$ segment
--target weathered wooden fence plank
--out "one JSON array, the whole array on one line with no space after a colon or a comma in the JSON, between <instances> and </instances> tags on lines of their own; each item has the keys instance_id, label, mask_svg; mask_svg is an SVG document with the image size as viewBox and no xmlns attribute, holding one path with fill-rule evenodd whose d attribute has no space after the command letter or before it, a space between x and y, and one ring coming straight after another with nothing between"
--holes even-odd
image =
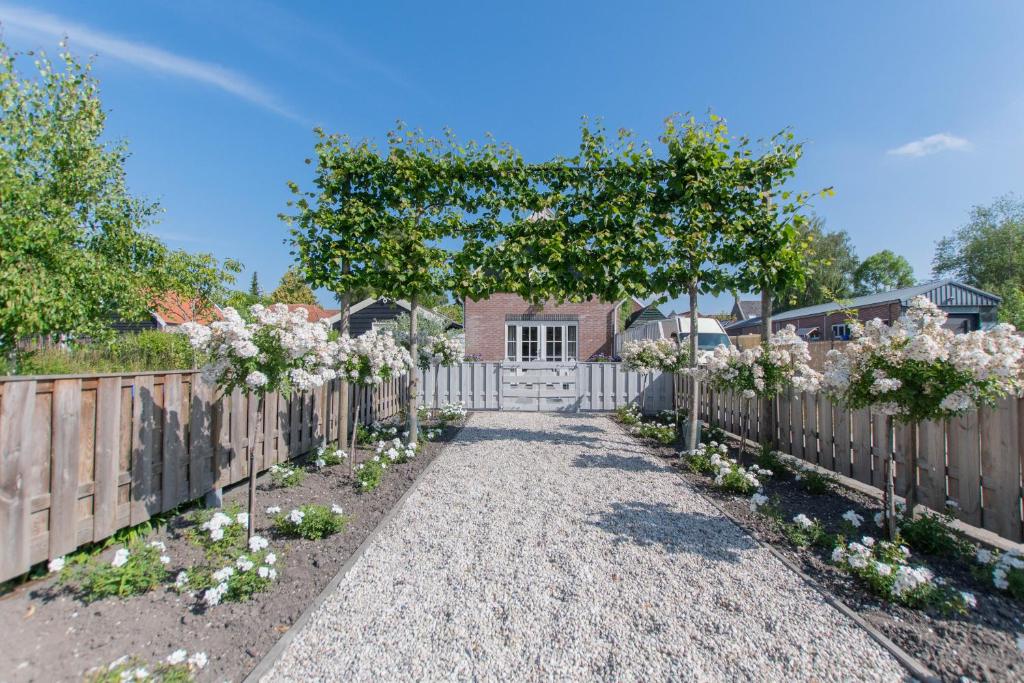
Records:
<instances>
[{"instance_id":1,"label":"weathered wooden fence plank","mask_svg":"<svg viewBox=\"0 0 1024 683\"><path fill-rule=\"evenodd\" d=\"M215 440L213 398L215 390L213 386L198 375L194 375L191 384L191 415L189 425L189 497L193 499L198 498L211 488L214 480L215 463L213 454Z\"/></svg>"},{"instance_id":2,"label":"weathered wooden fence plank","mask_svg":"<svg viewBox=\"0 0 1024 683\"><path fill-rule=\"evenodd\" d=\"M21 381L6 384L2 400L2 411L0 415L0 532L2 539L0 558L0 580L21 574L30 568L31 558L30 540L31 532L30 519L31 509L28 482L31 465L30 458L30 441L34 425L36 381Z\"/></svg>"},{"instance_id":3,"label":"weathered wooden fence plank","mask_svg":"<svg viewBox=\"0 0 1024 683\"><path fill-rule=\"evenodd\" d=\"M1018 412L1014 404L1015 400L1005 399L998 402L993 408L981 410L979 416L979 429L981 437L981 454L983 509L983 527L1007 538L1020 538L1021 533L1020 510L1020 454L1019 430L1017 422Z\"/></svg>"},{"instance_id":4,"label":"weathered wooden fence plank","mask_svg":"<svg viewBox=\"0 0 1024 683\"><path fill-rule=\"evenodd\" d=\"M134 378L133 411L132 421L133 425L130 518L132 526L146 521L156 511L156 494L154 490L153 461L159 454L156 449L155 432L156 407L153 392L154 384L152 375L141 375Z\"/></svg>"},{"instance_id":5,"label":"weathered wooden fence plank","mask_svg":"<svg viewBox=\"0 0 1024 683\"><path fill-rule=\"evenodd\" d=\"M932 509L940 510L944 508L947 499L946 474L946 423L930 421L920 425L919 438L919 449L917 458L918 470L918 502Z\"/></svg>"},{"instance_id":6,"label":"weathered wooden fence plank","mask_svg":"<svg viewBox=\"0 0 1024 683\"><path fill-rule=\"evenodd\" d=\"M818 410L819 454L818 464L836 472L833 414L833 405L822 393L817 396Z\"/></svg>"},{"instance_id":7,"label":"weathered wooden fence plank","mask_svg":"<svg viewBox=\"0 0 1024 683\"><path fill-rule=\"evenodd\" d=\"M121 423L122 413L121 405L122 391L120 377L99 379L97 390L96 440L95 442L93 541L97 541L107 538L117 530L118 506L118 491L120 468Z\"/></svg>"},{"instance_id":8,"label":"weathered wooden fence plank","mask_svg":"<svg viewBox=\"0 0 1024 683\"><path fill-rule=\"evenodd\" d=\"M851 469L853 478L867 484L871 484L872 480L871 443L872 438L870 413L868 409L864 408L853 411L851 415L851 433L852 463Z\"/></svg>"},{"instance_id":9,"label":"weathered wooden fence plank","mask_svg":"<svg viewBox=\"0 0 1024 683\"><path fill-rule=\"evenodd\" d=\"M182 405L182 388L181 375L168 375L164 381L163 439L162 460L162 484L161 511L168 511L184 500L184 466L186 462L185 432Z\"/></svg>"},{"instance_id":10,"label":"weathered wooden fence plank","mask_svg":"<svg viewBox=\"0 0 1024 683\"><path fill-rule=\"evenodd\" d=\"M80 434L81 426L82 386L80 379L56 380L53 386L52 423L52 456L50 489L50 510L49 557L61 557L77 548L77 514Z\"/></svg>"},{"instance_id":11,"label":"weathered wooden fence plank","mask_svg":"<svg viewBox=\"0 0 1024 683\"><path fill-rule=\"evenodd\" d=\"M981 526L982 518L981 477L981 446L978 415L978 411L971 411L949 421L948 436L949 456L948 461L949 497L958 504L957 516L964 521L975 526Z\"/></svg>"}]
</instances>

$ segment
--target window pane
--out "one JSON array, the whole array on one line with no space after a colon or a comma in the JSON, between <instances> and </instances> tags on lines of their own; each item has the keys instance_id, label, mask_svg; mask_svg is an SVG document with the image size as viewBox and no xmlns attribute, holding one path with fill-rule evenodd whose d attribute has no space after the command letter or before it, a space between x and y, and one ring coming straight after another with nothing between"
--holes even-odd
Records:
<instances>
[{"instance_id":1,"label":"window pane","mask_svg":"<svg viewBox=\"0 0 1024 683\"><path fill-rule=\"evenodd\" d=\"M574 325L569 325L566 329L567 336L566 353L566 359L577 359L577 327Z\"/></svg>"},{"instance_id":2,"label":"window pane","mask_svg":"<svg viewBox=\"0 0 1024 683\"><path fill-rule=\"evenodd\" d=\"M516 360L516 337L517 327L513 325L507 325L507 348L506 355L508 360Z\"/></svg>"},{"instance_id":3,"label":"window pane","mask_svg":"<svg viewBox=\"0 0 1024 683\"><path fill-rule=\"evenodd\" d=\"M547 326L545 334L546 341L545 352L545 359L551 361L559 361L563 360L563 353L562 336L563 328L560 326Z\"/></svg>"},{"instance_id":4,"label":"window pane","mask_svg":"<svg viewBox=\"0 0 1024 683\"><path fill-rule=\"evenodd\" d=\"M539 333L539 328L536 326L524 326L520 328L521 340L520 347L521 355L520 360L525 361L533 361L538 359L540 350Z\"/></svg>"}]
</instances>

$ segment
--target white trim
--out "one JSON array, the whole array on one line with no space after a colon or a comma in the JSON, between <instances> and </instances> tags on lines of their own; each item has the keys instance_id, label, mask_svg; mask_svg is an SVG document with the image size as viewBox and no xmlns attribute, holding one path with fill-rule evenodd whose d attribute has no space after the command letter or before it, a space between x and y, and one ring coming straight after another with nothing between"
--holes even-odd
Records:
<instances>
[{"instance_id":1,"label":"white trim","mask_svg":"<svg viewBox=\"0 0 1024 683\"><path fill-rule=\"evenodd\" d=\"M580 329L578 321L547 321L513 320L504 322L504 361L511 362L566 362L579 360L580 338ZM538 358L528 361L523 361L521 355L523 339L521 328L537 328ZM547 330L551 326L563 329L561 341L562 359L548 360L546 350L547 338ZM508 352L509 337L508 331L511 326L517 328L515 347L516 357L509 359ZM568 330L571 327L576 329L575 340L576 352L571 358L568 349L569 345Z\"/></svg>"}]
</instances>

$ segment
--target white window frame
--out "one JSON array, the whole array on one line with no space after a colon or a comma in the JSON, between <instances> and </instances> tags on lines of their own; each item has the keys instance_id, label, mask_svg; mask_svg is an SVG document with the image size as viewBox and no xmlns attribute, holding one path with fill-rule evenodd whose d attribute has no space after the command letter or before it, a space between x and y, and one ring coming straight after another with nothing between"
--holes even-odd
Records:
<instances>
[{"instance_id":1,"label":"white window frame","mask_svg":"<svg viewBox=\"0 0 1024 683\"><path fill-rule=\"evenodd\" d=\"M833 340L840 339L838 340L848 339L850 335L849 325L846 323L837 323L831 325L831 339ZM840 332L836 333L838 329Z\"/></svg>"},{"instance_id":2,"label":"white window frame","mask_svg":"<svg viewBox=\"0 0 1024 683\"><path fill-rule=\"evenodd\" d=\"M505 360L512 362L560 362L578 359L579 345L579 325L577 321L505 321ZM522 360L523 328L537 328L537 335L538 353L537 358L526 361ZM547 328L561 328L560 337L560 343L562 351L560 359L549 359L547 353ZM508 352L510 342L514 343L515 356L511 357ZM509 329L515 329L515 336L513 340L509 333ZM569 328L573 328L574 332L570 337Z\"/></svg>"}]
</instances>

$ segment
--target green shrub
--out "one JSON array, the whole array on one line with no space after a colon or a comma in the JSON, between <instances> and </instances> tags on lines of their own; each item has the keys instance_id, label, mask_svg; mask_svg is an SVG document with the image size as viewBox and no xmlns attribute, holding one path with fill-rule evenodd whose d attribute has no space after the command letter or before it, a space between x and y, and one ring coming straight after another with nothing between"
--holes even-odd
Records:
<instances>
[{"instance_id":1,"label":"green shrub","mask_svg":"<svg viewBox=\"0 0 1024 683\"><path fill-rule=\"evenodd\" d=\"M1010 596L1018 600L1024 600L1024 557L1018 550L1011 550L1004 553L978 548L976 552L976 560L978 564L974 570L975 577L998 590L1007 592Z\"/></svg>"},{"instance_id":2,"label":"green shrub","mask_svg":"<svg viewBox=\"0 0 1024 683\"><path fill-rule=\"evenodd\" d=\"M108 665L87 672L84 679L88 683L122 683L126 681L143 680L159 683L190 683L195 680L193 676L206 666L208 659L205 653L196 652L189 656L185 650L178 650L170 655L165 661L152 665L137 657L122 657Z\"/></svg>"},{"instance_id":3,"label":"green shrub","mask_svg":"<svg viewBox=\"0 0 1024 683\"><path fill-rule=\"evenodd\" d=\"M673 444L677 438L676 430L674 425L662 425L654 423L642 423L634 426L634 433L641 437L651 439L665 445Z\"/></svg>"},{"instance_id":4,"label":"green shrub","mask_svg":"<svg viewBox=\"0 0 1024 683\"><path fill-rule=\"evenodd\" d=\"M308 504L287 513L279 513L274 520L275 529L281 534L294 537L299 537L311 540L317 540L340 532L348 522L348 518L344 516L341 507L336 505L329 507L325 505Z\"/></svg>"},{"instance_id":5,"label":"green shrub","mask_svg":"<svg viewBox=\"0 0 1024 683\"><path fill-rule=\"evenodd\" d=\"M330 467L341 464L347 456L346 454L334 445L322 445L318 450L314 459L314 465L319 468Z\"/></svg>"},{"instance_id":6,"label":"green shrub","mask_svg":"<svg viewBox=\"0 0 1024 683\"><path fill-rule=\"evenodd\" d=\"M366 461L356 466L356 479L358 483L358 488L360 492L367 492L376 489L379 485L383 478L383 473L387 466L382 460L379 455L374 458Z\"/></svg>"},{"instance_id":7,"label":"green shrub","mask_svg":"<svg viewBox=\"0 0 1024 683\"><path fill-rule=\"evenodd\" d=\"M701 430L700 439L701 443L707 444L709 445L713 443L717 444L726 443L728 438L726 432L718 426L712 426L705 424Z\"/></svg>"},{"instance_id":8,"label":"green shrub","mask_svg":"<svg viewBox=\"0 0 1024 683\"><path fill-rule=\"evenodd\" d=\"M641 423L641 416L639 406L634 403L630 403L624 406L621 406L615 410L616 418L625 425L635 425Z\"/></svg>"},{"instance_id":9,"label":"green shrub","mask_svg":"<svg viewBox=\"0 0 1024 683\"><path fill-rule=\"evenodd\" d=\"M117 550L110 562L97 555L81 554L75 557L60 571L60 582L73 586L83 601L89 603L109 597L127 597L145 593L159 586L167 577L167 568L170 558L164 554L165 546L160 542L145 543L139 540Z\"/></svg>"},{"instance_id":10,"label":"green shrub","mask_svg":"<svg viewBox=\"0 0 1024 683\"><path fill-rule=\"evenodd\" d=\"M788 471L788 467L782 458L780 452L773 449L767 445L762 445L760 450L756 458L756 463L761 469L769 470L776 476L781 475Z\"/></svg>"},{"instance_id":11,"label":"green shrub","mask_svg":"<svg viewBox=\"0 0 1024 683\"><path fill-rule=\"evenodd\" d=\"M150 330L137 333L121 334L108 344L94 343L73 344L68 348L52 348L29 352L19 359L19 374L48 375L119 372L133 372L188 369L201 366L206 359L193 351L185 335Z\"/></svg>"},{"instance_id":12,"label":"green shrub","mask_svg":"<svg viewBox=\"0 0 1024 683\"><path fill-rule=\"evenodd\" d=\"M823 495L831 491L834 487L835 481L834 477L810 468L802 470L796 474L796 478L807 492L813 495Z\"/></svg>"},{"instance_id":13,"label":"green shrub","mask_svg":"<svg viewBox=\"0 0 1024 683\"><path fill-rule=\"evenodd\" d=\"M210 509L201 509L192 514L193 525L185 531L185 536L196 545L203 549L207 560L215 563L221 561L225 558L232 559L245 548L249 518L239 503L231 503L222 510Z\"/></svg>"},{"instance_id":14,"label":"green shrub","mask_svg":"<svg viewBox=\"0 0 1024 683\"><path fill-rule=\"evenodd\" d=\"M835 542L834 537L827 533L819 520L809 518L805 515L801 514L794 517L792 523L782 523L782 532L789 542L795 546L802 548L812 546L832 547Z\"/></svg>"},{"instance_id":15,"label":"green shrub","mask_svg":"<svg viewBox=\"0 0 1024 683\"><path fill-rule=\"evenodd\" d=\"M924 514L914 519L902 519L899 524L899 530L902 537L909 546L919 552L932 555L950 557L971 556L974 552L974 547L962 534L949 527L953 520L952 515Z\"/></svg>"},{"instance_id":16,"label":"green shrub","mask_svg":"<svg viewBox=\"0 0 1024 683\"><path fill-rule=\"evenodd\" d=\"M688 468L695 473L706 474L715 474L718 470L716 463L712 458L713 455L718 454L718 461L727 457L728 451L726 444L717 444L712 445L700 443L694 451L685 451L680 454Z\"/></svg>"},{"instance_id":17,"label":"green shrub","mask_svg":"<svg viewBox=\"0 0 1024 683\"><path fill-rule=\"evenodd\" d=\"M305 477L305 472L289 464L275 464L268 469L274 486L280 488L287 488L299 485Z\"/></svg>"}]
</instances>

